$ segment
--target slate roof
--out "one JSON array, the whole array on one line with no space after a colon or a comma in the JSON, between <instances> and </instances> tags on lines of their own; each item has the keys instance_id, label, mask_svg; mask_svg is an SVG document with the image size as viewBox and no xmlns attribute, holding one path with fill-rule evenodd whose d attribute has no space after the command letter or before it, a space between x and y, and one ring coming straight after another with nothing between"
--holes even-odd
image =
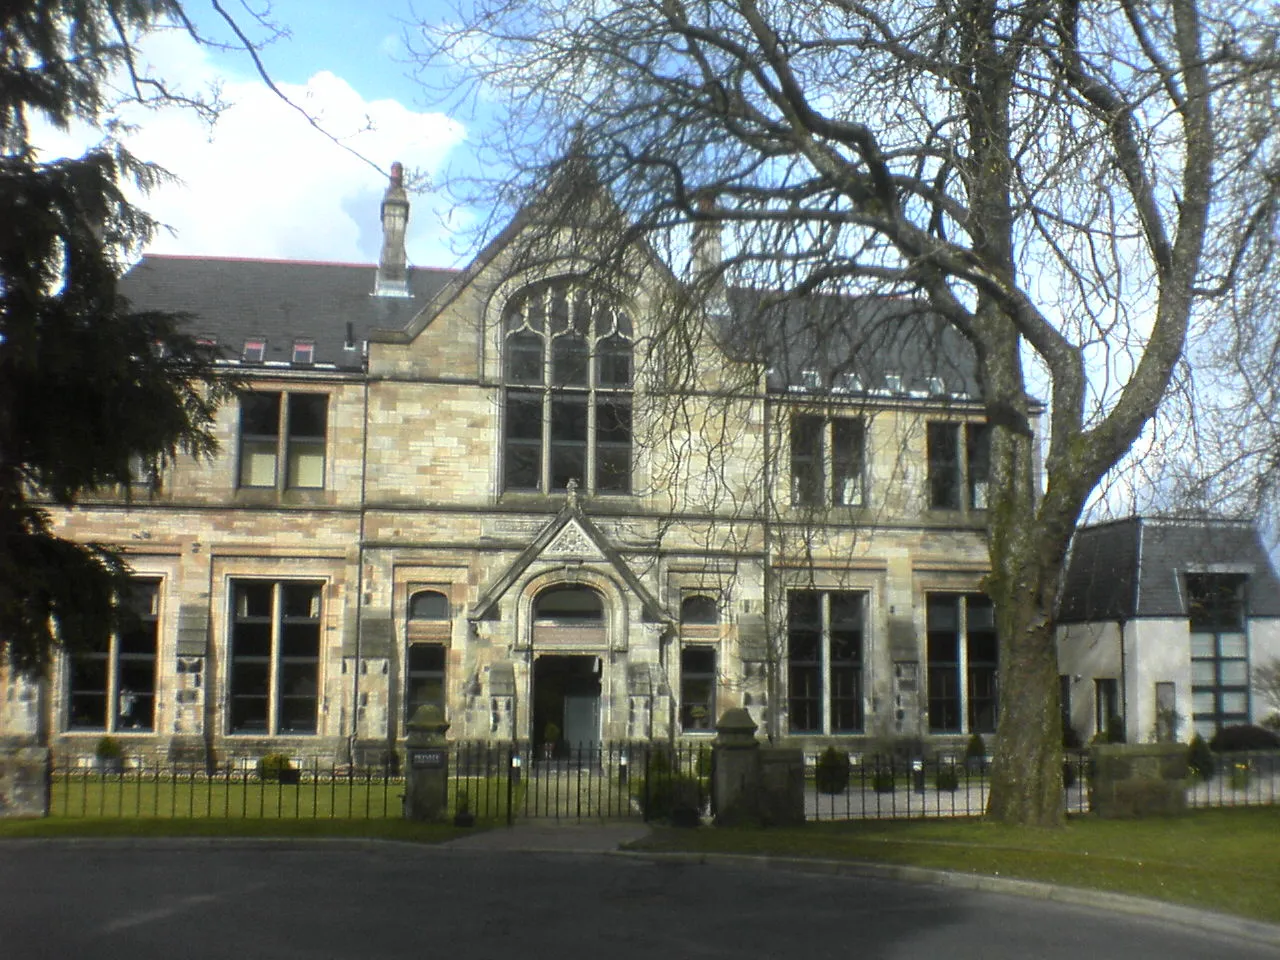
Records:
<instances>
[{"instance_id":1,"label":"slate roof","mask_svg":"<svg viewBox=\"0 0 1280 960\"><path fill-rule=\"evenodd\" d=\"M1252 617L1280 617L1280 582L1255 527L1247 522L1210 519L1181 520L1148 518L1129 519L1078 529L1072 545L1059 606L1059 622L1068 623L1126 620L1138 618L1182 618L1187 616L1182 576L1188 572L1244 573L1249 575L1248 610Z\"/></svg>"},{"instance_id":2,"label":"slate roof","mask_svg":"<svg viewBox=\"0 0 1280 960\"><path fill-rule=\"evenodd\" d=\"M921 301L904 297L851 297L817 293L772 304L760 291L735 289L728 292L729 317L724 321L730 352L761 357L770 366L769 388L776 392L819 392L966 399L980 399L976 357L968 341Z\"/></svg>"},{"instance_id":3,"label":"slate roof","mask_svg":"<svg viewBox=\"0 0 1280 960\"><path fill-rule=\"evenodd\" d=\"M372 296L377 265L159 255L147 255L120 280L119 291L135 309L193 313L186 327L192 335L214 337L227 358L238 359L247 339L266 339L265 362L291 362L294 339L315 341L315 365L333 365L342 370L362 369L361 343L376 329L403 329L457 273L453 270L410 268L408 282L413 298ZM355 347L347 347L348 323Z\"/></svg>"}]
</instances>

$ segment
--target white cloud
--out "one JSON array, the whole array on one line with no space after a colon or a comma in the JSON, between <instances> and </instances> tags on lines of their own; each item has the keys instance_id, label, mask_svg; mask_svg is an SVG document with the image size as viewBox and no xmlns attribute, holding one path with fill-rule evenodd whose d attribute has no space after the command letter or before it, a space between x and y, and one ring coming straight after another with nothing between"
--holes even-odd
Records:
<instances>
[{"instance_id":1,"label":"white cloud","mask_svg":"<svg viewBox=\"0 0 1280 960\"><path fill-rule=\"evenodd\" d=\"M256 79L217 77L204 50L178 34L157 34L146 39L146 54L162 75L192 91L220 79L223 98L231 103L211 131L190 111L170 109L128 116L139 128L125 140L131 152L155 162L181 178L182 183L162 187L140 201L142 206L171 229L158 233L148 249L153 252L227 256L373 262L380 249L379 205L387 181L380 173L309 126L306 119ZM431 176L441 170L448 154L465 138L463 125L442 114L416 112L393 100L366 101L338 75L322 70L303 86L280 84L281 91L350 148L387 170L396 159ZM413 195L407 247L412 264L449 266L455 260L448 239L459 228L440 190ZM46 136L49 151L76 149L64 137Z\"/></svg>"}]
</instances>

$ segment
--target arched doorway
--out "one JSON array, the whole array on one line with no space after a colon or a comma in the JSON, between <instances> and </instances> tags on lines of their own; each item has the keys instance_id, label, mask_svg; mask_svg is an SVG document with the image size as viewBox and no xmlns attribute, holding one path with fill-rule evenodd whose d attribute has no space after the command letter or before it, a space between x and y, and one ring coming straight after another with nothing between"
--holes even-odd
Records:
<instances>
[{"instance_id":1,"label":"arched doorway","mask_svg":"<svg viewBox=\"0 0 1280 960\"><path fill-rule=\"evenodd\" d=\"M539 593L533 604L534 645L532 738L536 756L563 755L571 751L595 749L600 739L600 706L602 658L594 654L538 652L540 643L603 646L605 631L603 598L594 589L580 585L553 586Z\"/></svg>"}]
</instances>

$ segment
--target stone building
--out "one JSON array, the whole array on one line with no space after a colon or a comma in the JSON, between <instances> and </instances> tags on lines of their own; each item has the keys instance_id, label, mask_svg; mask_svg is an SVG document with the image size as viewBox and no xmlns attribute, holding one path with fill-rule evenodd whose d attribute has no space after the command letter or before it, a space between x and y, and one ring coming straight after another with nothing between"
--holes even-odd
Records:
<instances>
[{"instance_id":1,"label":"stone building","mask_svg":"<svg viewBox=\"0 0 1280 960\"><path fill-rule=\"evenodd\" d=\"M101 651L62 658L45 690L11 679L0 714L5 735L33 736L43 720L60 755L88 755L107 732L133 756L253 757L267 752L366 761L402 744L406 719L420 703L440 703L456 740L592 741L708 737L723 710L745 706L768 736L813 750L831 742L856 749L875 737L924 737L948 745L995 729L998 666L992 608L982 593L988 438L968 347L914 302L826 297L771 307L747 290L717 294L679 372L653 345L676 281L662 264L641 262L633 289L608 295L587 285L573 256L524 264L520 218L460 272L407 267L403 239L409 204L396 178L383 201L384 250L377 266L147 255L121 282L134 307L191 312L192 332L217 343L244 389L217 417L222 453L211 461L185 461L124 491L101 491L55 517L60 534L125 546L138 581L139 625ZM774 340L742 337L744 319L764 311Z\"/></svg>"}]
</instances>

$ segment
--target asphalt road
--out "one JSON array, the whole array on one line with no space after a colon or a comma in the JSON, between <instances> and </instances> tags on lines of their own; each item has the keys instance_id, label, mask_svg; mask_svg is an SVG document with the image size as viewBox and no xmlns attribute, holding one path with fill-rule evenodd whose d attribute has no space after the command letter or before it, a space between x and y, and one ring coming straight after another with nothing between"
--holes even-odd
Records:
<instances>
[{"instance_id":1,"label":"asphalt road","mask_svg":"<svg viewBox=\"0 0 1280 960\"><path fill-rule=\"evenodd\" d=\"M483 852L394 845L11 843L0 844L0 956L7 960L118 958L137 960L374 958L675 960L679 958L890 958L1104 960L1280 957L1280 951L1135 918L1023 898L853 877L831 877L721 865L662 863L596 855Z\"/></svg>"}]
</instances>

